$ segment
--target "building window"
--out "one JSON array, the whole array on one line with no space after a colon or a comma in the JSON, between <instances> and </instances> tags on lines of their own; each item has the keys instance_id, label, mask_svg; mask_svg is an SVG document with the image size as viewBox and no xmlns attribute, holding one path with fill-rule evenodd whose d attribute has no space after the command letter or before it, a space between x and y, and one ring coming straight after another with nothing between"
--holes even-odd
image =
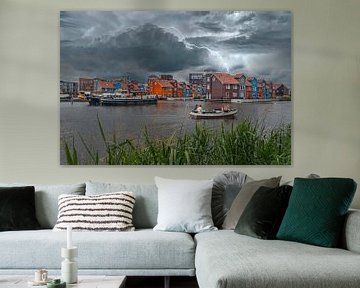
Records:
<instances>
[{"instance_id":1,"label":"building window","mask_svg":"<svg viewBox=\"0 0 360 288\"><path fill-rule=\"evenodd\" d=\"M230 84L226 84L226 89L230 89Z\"/></svg>"},{"instance_id":2,"label":"building window","mask_svg":"<svg viewBox=\"0 0 360 288\"><path fill-rule=\"evenodd\" d=\"M237 89L239 87L236 85L237 84L233 85L233 89Z\"/></svg>"},{"instance_id":3,"label":"building window","mask_svg":"<svg viewBox=\"0 0 360 288\"><path fill-rule=\"evenodd\" d=\"M235 92L233 92L233 97L237 97L237 93Z\"/></svg>"},{"instance_id":4,"label":"building window","mask_svg":"<svg viewBox=\"0 0 360 288\"><path fill-rule=\"evenodd\" d=\"M226 97L229 97L229 92L227 92L225 93Z\"/></svg>"}]
</instances>

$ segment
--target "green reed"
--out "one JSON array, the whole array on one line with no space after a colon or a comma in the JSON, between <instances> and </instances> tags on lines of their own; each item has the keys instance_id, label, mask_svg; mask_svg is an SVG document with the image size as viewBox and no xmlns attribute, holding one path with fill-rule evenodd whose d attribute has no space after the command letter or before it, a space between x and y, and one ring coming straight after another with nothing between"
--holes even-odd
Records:
<instances>
[{"instance_id":1,"label":"green reed","mask_svg":"<svg viewBox=\"0 0 360 288\"><path fill-rule=\"evenodd\" d=\"M143 134L144 140L142 144L136 143L132 140L128 139L119 142L119 140L114 133L111 141L107 139L99 118L98 119L100 134L107 152L103 155L99 155L98 151L93 152L83 137L79 135L81 142L90 158L85 161L88 163L80 163L78 157L77 149L73 143L71 148L65 141L65 153L68 165L90 164L95 165L291 165L291 126L287 125L282 127L271 130L265 130L264 126L258 123L254 124L248 121L241 122L227 129L223 127L217 130L213 130L203 125L198 123L192 133L188 133L178 136L175 133L169 137L162 139L156 139L152 138L145 126Z\"/></svg>"}]
</instances>

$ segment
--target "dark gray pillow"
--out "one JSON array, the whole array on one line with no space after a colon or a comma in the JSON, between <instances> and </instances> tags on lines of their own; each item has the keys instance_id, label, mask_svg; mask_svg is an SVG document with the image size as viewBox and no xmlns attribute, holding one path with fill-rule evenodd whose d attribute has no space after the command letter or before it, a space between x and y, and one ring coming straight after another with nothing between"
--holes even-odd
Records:
<instances>
[{"instance_id":1,"label":"dark gray pillow","mask_svg":"<svg viewBox=\"0 0 360 288\"><path fill-rule=\"evenodd\" d=\"M278 187L281 179L281 176L277 177L273 177L273 178L254 181L249 182L244 184L236 197L233 202L224 220L222 227L224 229L230 230L234 230L239 219L244 210L252 197L258 189L262 186L272 188Z\"/></svg>"},{"instance_id":2,"label":"dark gray pillow","mask_svg":"<svg viewBox=\"0 0 360 288\"><path fill-rule=\"evenodd\" d=\"M253 179L244 173L236 171L229 171L220 174L214 178L214 183L212 191L212 201L211 205L212 211L212 215L214 224L217 228L221 228L227 213L232 205L233 201L236 197L244 183L248 182Z\"/></svg>"},{"instance_id":3,"label":"dark gray pillow","mask_svg":"<svg viewBox=\"0 0 360 288\"><path fill-rule=\"evenodd\" d=\"M245 235L262 239L275 239L287 207L292 189L292 186L286 185L276 188L260 187L255 193L246 207L239 220L234 231L239 234Z\"/></svg>"}]
</instances>

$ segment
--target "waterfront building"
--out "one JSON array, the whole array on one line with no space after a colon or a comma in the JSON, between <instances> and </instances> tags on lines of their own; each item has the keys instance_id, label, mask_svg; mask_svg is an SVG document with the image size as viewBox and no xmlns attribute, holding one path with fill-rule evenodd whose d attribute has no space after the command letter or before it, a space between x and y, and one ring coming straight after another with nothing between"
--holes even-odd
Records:
<instances>
[{"instance_id":1,"label":"waterfront building","mask_svg":"<svg viewBox=\"0 0 360 288\"><path fill-rule=\"evenodd\" d=\"M174 87L170 80L156 79L149 79L149 86L150 94L152 95L156 95L162 97L174 97Z\"/></svg>"},{"instance_id":2,"label":"waterfront building","mask_svg":"<svg viewBox=\"0 0 360 288\"><path fill-rule=\"evenodd\" d=\"M190 73L189 76L189 84L192 85L196 85L196 96L198 97L203 96L205 95L207 90L206 87L206 75L202 73Z\"/></svg>"},{"instance_id":3,"label":"waterfront building","mask_svg":"<svg viewBox=\"0 0 360 288\"><path fill-rule=\"evenodd\" d=\"M211 78L212 74L208 73L205 75L206 81L206 88L205 86L206 99L210 99Z\"/></svg>"},{"instance_id":4,"label":"waterfront building","mask_svg":"<svg viewBox=\"0 0 360 288\"><path fill-rule=\"evenodd\" d=\"M238 73L236 74L235 74L234 78L239 81L239 97L240 99L244 99L245 98L246 90L246 75L242 73Z\"/></svg>"},{"instance_id":5,"label":"waterfront building","mask_svg":"<svg viewBox=\"0 0 360 288\"><path fill-rule=\"evenodd\" d=\"M183 88L185 84L186 87L186 83L184 82L177 82L177 87L176 94L175 96L179 98L185 97L184 90Z\"/></svg>"},{"instance_id":6,"label":"waterfront building","mask_svg":"<svg viewBox=\"0 0 360 288\"><path fill-rule=\"evenodd\" d=\"M169 74L162 74L161 76L160 74L160 79L163 80L173 80L173 75Z\"/></svg>"},{"instance_id":7,"label":"waterfront building","mask_svg":"<svg viewBox=\"0 0 360 288\"><path fill-rule=\"evenodd\" d=\"M94 79L90 78L79 78L79 91L90 92L94 92L95 88L95 83Z\"/></svg>"},{"instance_id":8,"label":"waterfront building","mask_svg":"<svg viewBox=\"0 0 360 288\"><path fill-rule=\"evenodd\" d=\"M290 95L290 91L288 87L283 84L276 84L275 91L275 95L278 96L288 96Z\"/></svg>"},{"instance_id":9,"label":"waterfront building","mask_svg":"<svg viewBox=\"0 0 360 288\"><path fill-rule=\"evenodd\" d=\"M257 94L257 98L259 99L263 99L265 98L266 88L266 83L264 79L259 78L257 81L257 90L258 88Z\"/></svg>"},{"instance_id":10,"label":"waterfront building","mask_svg":"<svg viewBox=\"0 0 360 288\"><path fill-rule=\"evenodd\" d=\"M60 94L68 94L69 96L76 97L78 93L78 84L77 82L65 81L60 81Z\"/></svg>"},{"instance_id":11,"label":"waterfront building","mask_svg":"<svg viewBox=\"0 0 360 288\"><path fill-rule=\"evenodd\" d=\"M258 91L257 78L255 77L247 77L246 80L246 99L257 99L258 95Z\"/></svg>"},{"instance_id":12,"label":"waterfront building","mask_svg":"<svg viewBox=\"0 0 360 288\"><path fill-rule=\"evenodd\" d=\"M220 73L216 72L218 73L213 73L211 77L210 78L209 89L210 89L207 93L207 97L210 99L229 99L238 98L239 86L239 81L237 80L231 75L227 73Z\"/></svg>"},{"instance_id":13,"label":"waterfront building","mask_svg":"<svg viewBox=\"0 0 360 288\"><path fill-rule=\"evenodd\" d=\"M114 82L106 80L98 79L94 79L94 92L100 93L114 93L115 91L115 87Z\"/></svg>"},{"instance_id":14,"label":"waterfront building","mask_svg":"<svg viewBox=\"0 0 360 288\"><path fill-rule=\"evenodd\" d=\"M265 98L267 99L271 99L272 97L272 82L270 81L266 81L265 90Z\"/></svg>"},{"instance_id":15,"label":"waterfront building","mask_svg":"<svg viewBox=\"0 0 360 288\"><path fill-rule=\"evenodd\" d=\"M146 94L147 94L147 88L145 84L143 84L136 80L131 80L128 84L128 94L132 96L142 96Z\"/></svg>"}]
</instances>

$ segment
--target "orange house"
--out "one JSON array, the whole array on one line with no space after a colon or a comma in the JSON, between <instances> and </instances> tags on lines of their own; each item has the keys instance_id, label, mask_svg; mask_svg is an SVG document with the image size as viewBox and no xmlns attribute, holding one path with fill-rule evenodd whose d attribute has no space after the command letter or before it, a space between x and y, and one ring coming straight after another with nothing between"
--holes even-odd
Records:
<instances>
[{"instance_id":1,"label":"orange house","mask_svg":"<svg viewBox=\"0 0 360 288\"><path fill-rule=\"evenodd\" d=\"M157 79L149 79L149 84L150 94L153 95L161 96L166 97L173 97L174 95L174 87L171 82L172 81L167 80Z\"/></svg>"}]
</instances>

